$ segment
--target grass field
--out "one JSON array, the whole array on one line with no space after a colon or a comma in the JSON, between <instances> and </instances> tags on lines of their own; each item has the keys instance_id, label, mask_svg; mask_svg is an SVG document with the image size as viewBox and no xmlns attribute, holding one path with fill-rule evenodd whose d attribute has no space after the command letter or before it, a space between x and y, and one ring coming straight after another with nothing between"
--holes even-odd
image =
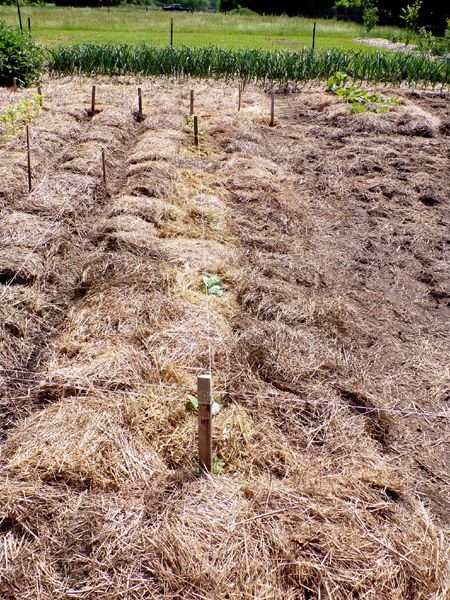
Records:
<instances>
[{"instance_id":1,"label":"grass field","mask_svg":"<svg viewBox=\"0 0 450 600\"><path fill-rule=\"evenodd\" d=\"M84 8L23 7L22 16L25 25L28 15L31 19L32 33L36 40L44 44L53 46L61 43L100 42L122 42L131 43L143 41L160 46L169 45L170 19L174 18L174 45L202 46L212 44L230 48L285 48L296 50L312 44L313 20L280 16L246 16L200 13L183 13L173 14L150 10L147 14L143 8L112 8L108 13L106 9ZM327 48L336 47L347 49L367 47L355 42L355 38L367 35L363 27L355 23L347 23L330 20L317 20L316 48ZM18 24L17 9L11 6L0 6L0 18L11 24ZM370 37L387 37L394 28L381 27L371 32Z\"/></svg>"}]
</instances>

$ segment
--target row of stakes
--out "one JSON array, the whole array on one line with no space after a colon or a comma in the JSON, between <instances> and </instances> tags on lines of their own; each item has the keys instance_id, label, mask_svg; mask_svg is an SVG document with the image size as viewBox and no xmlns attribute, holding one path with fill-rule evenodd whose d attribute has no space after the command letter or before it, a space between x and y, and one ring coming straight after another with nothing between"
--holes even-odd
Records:
<instances>
[{"instance_id":1,"label":"row of stakes","mask_svg":"<svg viewBox=\"0 0 450 600\"><path fill-rule=\"evenodd\" d=\"M208 375L198 375L197 380L198 416L198 456L200 473L211 473L213 469L212 438L212 378L210 374ZM32 192L32 173L31 162L30 129L27 124L26 129L27 161L28 177L28 191ZM198 127L198 118L194 113L194 90L190 91L190 114L193 118L194 130L194 143L197 148L199 144ZM143 97L141 88L138 88L138 111L136 115L137 119L141 121L144 117L143 112ZM101 156L102 162L102 177L104 188L107 189L107 178L105 150L103 147ZM96 100L96 85L92 86L91 101L91 107L87 115L94 117L96 110L95 106ZM272 91L271 102L271 115L270 126L274 126L274 117L275 95ZM238 111L241 109L243 87L239 85ZM42 105L42 90L38 86L38 93L41 99L41 107Z\"/></svg>"},{"instance_id":2,"label":"row of stakes","mask_svg":"<svg viewBox=\"0 0 450 600\"><path fill-rule=\"evenodd\" d=\"M194 90L190 90L190 116L193 117L193 124L194 146L199 147L199 136L198 117L194 113ZM28 178L28 190L31 194L32 188L32 174L31 159L30 136L30 130L29 125L26 125L27 164ZM135 115L137 120L140 121L144 119L143 108L143 98L142 89L138 88L137 92L138 102L138 109ZM96 113L96 85L93 84L91 94L91 106L87 113L92 118ZM275 92L271 91L271 112L269 124L272 128L275 124ZM107 186L107 181L106 164L105 149L102 149L102 178L105 190ZM243 87L240 83L238 90L238 111L241 111L242 103ZM40 100L41 107L43 107L43 99L41 85L37 89ZM13 90L17 91L17 80L13 77Z\"/></svg>"}]
</instances>

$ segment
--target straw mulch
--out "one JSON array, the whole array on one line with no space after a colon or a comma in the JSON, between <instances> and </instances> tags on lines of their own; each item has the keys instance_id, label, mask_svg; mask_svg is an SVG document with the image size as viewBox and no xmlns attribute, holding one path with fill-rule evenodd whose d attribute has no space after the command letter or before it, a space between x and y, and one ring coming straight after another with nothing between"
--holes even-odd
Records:
<instances>
[{"instance_id":1,"label":"straw mulch","mask_svg":"<svg viewBox=\"0 0 450 600\"><path fill-rule=\"evenodd\" d=\"M63 80L45 85L45 111L32 123L34 190L27 195L23 134L0 143L5 169L0 180L0 468L0 597L11 600L193 598L445 600L450 592L448 542L450 487L448 477L448 411L448 390L446 319L448 287L445 258L449 167L445 158L445 107L436 93L401 94L401 103L389 113L351 115L345 104L315 88L294 95L277 94L276 127L268 127L268 97L258 88L245 89L242 113L236 113L237 91L222 83L195 82L201 133L200 150L193 149L190 123L185 119L192 82L142 81L145 120L134 119L137 81L97 80L98 114L88 116L90 82ZM197 471L197 417L186 404L187 393L195 393L196 375L211 368L220 411L214 420L215 475L200 477ZM202 276L221 276L223 296L204 295ZM102 184L101 149L106 148L107 187ZM14 100L12 93L1 91L0 107Z\"/></svg>"}]
</instances>

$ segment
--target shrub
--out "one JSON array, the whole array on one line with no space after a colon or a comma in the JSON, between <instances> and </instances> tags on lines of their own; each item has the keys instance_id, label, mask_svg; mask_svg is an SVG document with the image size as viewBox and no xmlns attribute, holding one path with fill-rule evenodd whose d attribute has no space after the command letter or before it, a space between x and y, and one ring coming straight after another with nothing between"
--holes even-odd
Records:
<instances>
[{"instance_id":1,"label":"shrub","mask_svg":"<svg viewBox=\"0 0 450 600\"><path fill-rule=\"evenodd\" d=\"M367 32L370 32L374 28L375 28L378 23L379 19L378 6L371 4L373 5L367 5L363 13L363 23L365 27Z\"/></svg>"},{"instance_id":2,"label":"shrub","mask_svg":"<svg viewBox=\"0 0 450 600\"><path fill-rule=\"evenodd\" d=\"M40 48L35 44L27 33L22 33L7 26L4 22L0 21L0 85L11 85L14 77L16 77L18 85L23 86L29 86L39 78L41 72L43 61L43 54Z\"/></svg>"}]
</instances>

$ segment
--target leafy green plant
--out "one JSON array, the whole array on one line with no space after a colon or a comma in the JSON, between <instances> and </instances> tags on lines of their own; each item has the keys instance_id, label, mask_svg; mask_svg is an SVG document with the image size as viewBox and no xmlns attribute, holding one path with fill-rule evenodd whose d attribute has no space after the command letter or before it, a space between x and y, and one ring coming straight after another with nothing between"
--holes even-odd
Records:
<instances>
[{"instance_id":1,"label":"leafy green plant","mask_svg":"<svg viewBox=\"0 0 450 600\"><path fill-rule=\"evenodd\" d=\"M398 105L398 100L394 97L389 97L377 92L369 92L355 86L346 86L350 76L343 72L338 72L328 79L327 86L327 90L341 97L347 102L351 104L353 113L359 113L364 112L368 109L373 112L384 113L389 110L389 105Z\"/></svg>"},{"instance_id":2,"label":"leafy green plant","mask_svg":"<svg viewBox=\"0 0 450 600\"><path fill-rule=\"evenodd\" d=\"M189 394L188 396L187 394L186 410L193 412L198 412L198 405L199 403L197 397ZM213 417L219 413L221 406L213 396L212 400L212 404L211 413Z\"/></svg>"},{"instance_id":3,"label":"leafy green plant","mask_svg":"<svg viewBox=\"0 0 450 600\"><path fill-rule=\"evenodd\" d=\"M219 474L223 473L225 467L225 463L223 459L219 457L215 456L213 456L213 461L212 468L213 474Z\"/></svg>"},{"instance_id":4,"label":"leafy green plant","mask_svg":"<svg viewBox=\"0 0 450 600\"><path fill-rule=\"evenodd\" d=\"M223 290L223 284L221 279L217 276L209 276L205 275L202 279L203 283L202 288L203 293L210 295L214 295L219 297L223 295L224 291Z\"/></svg>"},{"instance_id":5,"label":"leafy green plant","mask_svg":"<svg viewBox=\"0 0 450 600\"><path fill-rule=\"evenodd\" d=\"M221 458L215 455L212 458L212 473L215 474L220 474L224 472L225 466L225 461ZM197 466L193 469L196 474L200 474L200 468L201 467Z\"/></svg>"},{"instance_id":6,"label":"leafy green plant","mask_svg":"<svg viewBox=\"0 0 450 600\"><path fill-rule=\"evenodd\" d=\"M41 103L42 99L41 95L37 94L31 98L24 98L18 103L9 105L0 115L0 121L2 124L3 131L7 137L16 134L19 129L32 121L33 117L39 113L41 109Z\"/></svg>"},{"instance_id":7,"label":"leafy green plant","mask_svg":"<svg viewBox=\"0 0 450 600\"><path fill-rule=\"evenodd\" d=\"M44 57L42 51L33 41L27 33L22 33L9 27L2 21L0 21L0 85L11 85L15 76L19 86L25 87L30 85L39 79L43 63Z\"/></svg>"}]
</instances>

